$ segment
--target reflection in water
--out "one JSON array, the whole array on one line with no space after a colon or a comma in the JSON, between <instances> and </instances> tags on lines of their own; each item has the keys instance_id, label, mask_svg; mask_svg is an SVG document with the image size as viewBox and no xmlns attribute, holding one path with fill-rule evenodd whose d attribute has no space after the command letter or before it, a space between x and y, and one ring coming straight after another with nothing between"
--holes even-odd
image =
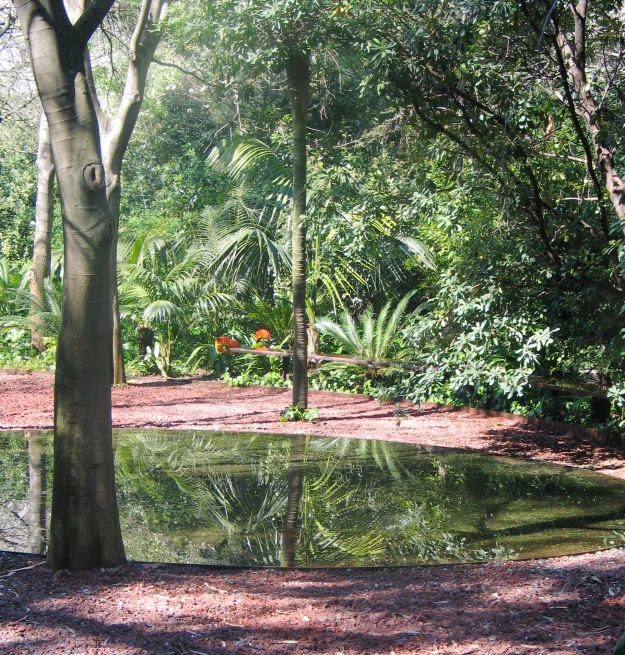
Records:
<instances>
[{"instance_id":1,"label":"reflection in water","mask_svg":"<svg viewBox=\"0 0 625 655\"><path fill-rule=\"evenodd\" d=\"M300 500L302 492L304 471L304 460L306 441L306 437L298 435L292 437L287 481L287 502L283 528L280 561L282 567L295 567L296 557Z\"/></svg>"},{"instance_id":2,"label":"reflection in water","mask_svg":"<svg viewBox=\"0 0 625 655\"><path fill-rule=\"evenodd\" d=\"M401 444L348 439L148 430L116 431L116 473L123 534L129 558L141 560L276 566L363 566L468 561L515 557L537 557L579 552L622 543L625 537L625 482L586 471L537 462ZM0 545L2 549L44 551L46 482L53 460L45 455L49 435L0 432L0 499Z\"/></svg>"},{"instance_id":3,"label":"reflection in water","mask_svg":"<svg viewBox=\"0 0 625 655\"><path fill-rule=\"evenodd\" d=\"M28 444L29 472L28 530L28 544L27 551L31 553L44 554L46 547L46 515L47 493L46 465L47 459L47 444L45 438L41 436L40 431L28 431L24 433Z\"/></svg>"}]
</instances>

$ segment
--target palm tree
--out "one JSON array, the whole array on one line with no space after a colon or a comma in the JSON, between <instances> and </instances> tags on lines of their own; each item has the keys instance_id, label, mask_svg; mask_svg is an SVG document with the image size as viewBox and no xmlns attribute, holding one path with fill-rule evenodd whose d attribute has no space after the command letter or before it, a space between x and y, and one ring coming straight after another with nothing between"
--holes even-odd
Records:
<instances>
[{"instance_id":1,"label":"palm tree","mask_svg":"<svg viewBox=\"0 0 625 655\"><path fill-rule=\"evenodd\" d=\"M294 320L293 363L293 397L292 404L303 410L307 408L308 402L307 351L308 338L306 300L306 219L307 211L306 178L307 157L306 132L309 93L311 76L310 69L310 50L302 51L296 46L289 50L286 65L287 80L292 114L293 160L293 197L291 217L292 249L292 281Z\"/></svg>"}]
</instances>

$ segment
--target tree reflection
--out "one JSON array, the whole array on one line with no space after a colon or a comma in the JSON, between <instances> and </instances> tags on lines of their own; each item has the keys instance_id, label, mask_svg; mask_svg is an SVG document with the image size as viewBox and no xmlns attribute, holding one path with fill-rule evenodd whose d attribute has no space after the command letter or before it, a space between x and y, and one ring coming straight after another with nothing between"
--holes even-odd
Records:
<instances>
[{"instance_id":1,"label":"tree reflection","mask_svg":"<svg viewBox=\"0 0 625 655\"><path fill-rule=\"evenodd\" d=\"M299 527L299 509L302 492L305 467L304 461L307 438L299 435L291 438L290 460L289 458L287 501L282 536L280 563L282 567L291 568L295 566Z\"/></svg>"},{"instance_id":2,"label":"tree reflection","mask_svg":"<svg viewBox=\"0 0 625 655\"><path fill-rule=\"evenodd\" d=\"M0 436L0 549L4 549L39 554L44 554L46 546L47 465L48 433L43 431L5 432Z\"/></svg>"},{"instance_id":3,"label":"tree reflection","mask_svg":"<svg viewBox=\"0 0 625 655\"><path fill-rule=\"evenodd\" d=\"M47 534L46 520L47 514L47 451L48 445L44 434L38 431L26 431L25 436L28 443L29 473L28 526L28 552L36 554L44 554L46 550Z\"/></svg>"}]
</instances>

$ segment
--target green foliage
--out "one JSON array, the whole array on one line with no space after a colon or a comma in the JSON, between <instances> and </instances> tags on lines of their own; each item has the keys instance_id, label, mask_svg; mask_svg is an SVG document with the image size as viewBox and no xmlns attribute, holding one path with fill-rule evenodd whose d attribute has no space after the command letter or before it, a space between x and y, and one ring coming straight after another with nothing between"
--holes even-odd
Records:
<instances>
[{"instance_id":1,"label":"green foliage","mask_svg":"<svg viewBox=\"0 0 625 655\"><path fill-rule=\"evenodd\" d=\"M415 292L411 292L402 298L391 313L392 302L386 303L376 318L371 307L365 310L358 326L354 318L346 312L342 313L340 325L327 318L322 318L316 322L315 327L324 333L329 335L349 353L359 357L378 361L388 358L392 355L397 359L402 359L402 353L397 351L397 344L401 331L406 327L406 319L405 315L408 304Z\"/></svg>"},{"instance_id":2,"label":"green foliage","mask_svg":"<svg viewBox=\"0 0 625 655\"><path fill-rule=\"evenodd\" d=\"M407 279L406 269L417 264L436 271L433 255L424 243L414 236L401 232L398 223L370 211L369 206L357 206L347 212L343 203L355 201L353 197L340 198L340 188L354 185L357 172L345 177L346 167L336 166L335 178L330 177L329 169L315 167L309 176L311 189L308 205L308 268L307 281L309 318L313 322L318 312L352 305L359 308L364 299L396 294L394 289ZM213 267L227 275L243 276L257 287L286 288L291 273L290 244L288 232L291 189L290 172L276 153L256 139L239 136L216 145L208 158L212 166L227 173L238 185L222 205L207 210L198 232ZM407 233L409 226L401 226Z\"/></svg>"},{"instance_id":3,"label":"green foliage","mask_svg":"<svg viewBox=\"0 0 625 655\"><path fill-rule=\"evenodd\" d=\"M250 332L262 328L268 329L272 337L276 349L290 348L293 340L293 310L292 303L288 298L274 296L271 300L256 298L244 304L247 322L250 326Z\"/></svg>"},{"instance_id":4,"label":"green foliage","mask_svg":"<svg viewBox=\"0 0 625 655\"><path fill-rule=\"evenodd\" d=\"M290 405L280 412L280 421L283 422L306 421L313 421L319 418L320 413L318 408L307 408L303 410L297 405Z\"/></svg>"},{"instance_id":5,"label":"green foliage","mask_svg":"<svg viewBox=\"0 0 625 655\"><path fill-rule=\"evenodd\" d=\"M163 375L168 376L185 374L197 369L202 361L208 368L217 358L212 344L218 324L217 316L221 312L227 313L237 303L233 295L219 289L215 283L202 275L201 251L191 243L180 241L171 243L162 238L144 234L134 241L121 243L118 251L119 265L119 292L121 313L128 329L135 331L143 325L154 329L156 341L142 361L149 367L153 366ZM202 341L208 345L198 348L197 341ZM179 362L182 357L187 363Z\"/></svg>"},{"instance_id":6,"label":"green foliage","mask_svg":"<svg viewBox=\"0 0 625 655\"><path fill-rule=\"evenodd\" d=\"M3 333L0 342L0 369L35 370L54 370L56 357L56 337L43 338L47 349L40 354L31 347L29 332L17 329L10 329Z\"/></svg>"},{"instance_id":7,"label":"green foliage","mask_svg":"<svg viewBox=\"0 0 625 655\"><path fill-rule=\"evenodd\" d=\"M507 239L532 260L535 277L547 277L554 284L579 288L585 286L607 293L620 295L623 264L619 251L623 233L614 198L602 205L606 190L596 176L604 165L596 160L589 166L585 153L602 151L599 145L609 142L616 161L621 159L622 136L616 125L624 109L616 81L620 55L605 57L602 52L620 53L621 20L600 2L587 9L584 30L576 31L570 9L556 4L546 21L543 10L531 5L471 3L460 0L447 5L443 12L432 2L397 6L390 12L386 1L362 4L362 41L372 69L364 84L394 96L411 113L411 126L435 145L437 157L448 157L458 184L472 184L476 196L469 206L490 205L504 221ZM582 74L586 83L578 90L558 61L567 54L556 44L585 38L573 47L585 53ZM584 122L583 98L587 99L592 116ZM572 93L569 97L560 95L563 85ZM591 193L585 184L589 177L594 180ZM398 22L404 27L400 30L393 29Z\"/></svg>"},{"instance_id":8,"label":"green foliage","mask_svg":"<svg viewBox=\"0 0 625 655\"><path fill-rule=\"evenodd\" d=\"M510 315L502 303L501 293L494 289L481 289L464 284L454 275L442 277L440 291L430 305L429 311L422 314L412 327L405 332L406 345L413 350L412 359L420 365L420 371L412 374L406 382L410 397L417 401L427 397L450 393L455 399L470 403L481 397L488 398L498 406L500 401L522 396L532 373L548 370L549 347L553 344L555 330L545 324L541 315Z\"/></svg>"},{"instance_id":9,"label":"green foliage","mask_svg":"<svg viewBox=\"0 0 625 655\"><path fill-rule=\"evenodd\" d=\"M189 94L188 83L157 68L151 72L145 101L124 161L120 232L125 240L133 240L147 232L156 232L161 236L175 240L196 223L200 211L220 200L224 192L223 177L206 165L206 152L219 125L208 104Z\"/></svg>"},{"instance_id":10,"label":"green foliage","mask_svg":"<svg viewBox=\"0 0 625 655\"><path fill-rule=\"evenodd\" d=\"M130 372L175 376L206 370L229 378L229 383L287 385L279 358L216 355L214 337L226 334L251 347L251 335L262 326L272 333L272 347L293 347L290 228L292 123L283 67L292 53L311 53L312 79L307 132L307 308L309 323L320 330L318 350L372 359L393 358L417 362L417 370L371 368L339 364L314 365L309 372L311 388L369 393L387 402L404 397L483 406L590 424L589 399L556 395L528 387L531 374L581 383L608 372L612 414L606 427L625 430L625 315L622 292L625 255L622 224L605 192L599 201L592 173L602 182L601 166L588 167L583 143L592 130L576 128L582 96L601 104L596 131L619 171L623 165L622 16L600 1L587 9L586 88L566 102L553 43L554 20L548 20L542 41L534 28L545 21L541 7L503 2L398 3L267 2L190 2L172 4L160 57L170 66L155 67L124 165L119 260L125 347ZM35 183L35 123L11 114L2 118L0 156L0 366L52 367L60 301L60 279L53 275L38 313L51 347L42 357L29 350L30 300L25 278L31 246ZM104 80L102 67L93 71L116 105L122 89L116 74ZM573 39L570 9L557 4L552 15ZM139 354L139 331L155 332L146 354ZM406 297L420 311L408 317ZM61 246L58 221L53 242Z\"/></svg>"},{"instance_id":11,"label":"green foliage","mask_svg":"<svg viewBox=\"0 0 625 655\"><path fill-rule=\"evenodd\" d=\"M3 143L0 147L0 254L6 258L15 261L22 261L29 258L32 248L32 244L34 213L34 204L36 188L36 170L34 164L34 154L12 148L4 130L0 130L0 138Z\"/></svg>"},{"instance_id":12,"label":"green foliage","mask_svg":"<svg viewBox=\"0 0 625 655\"><path fill-rule=\"evenodd\" d=\"M55 364L56 342L60 320L61 302L61 285L57 275L44 280L44 297L42 301L31 296L29 291L26 265L20 266L11 263L4 257L0 255L0 368L31 369L54 369ZM30 330L34 324L32 320L36 320L37 327L43 336L47 349L42 353L33 350L30 344Z\"/></svg>"},{"instance_id":13,"label":"green foliage","mask_svg":"<svg viewBox=\"0 0 625 655\"><path fill-rule=\"evenodd\" d=\"M281 232L280 209L264 201L261 206L257 206L258 197L251 197L246 187L239 187L233 191L221 206L208 208L203 215L196 232L198 241L202 248L203 262L207 272L218 278L231 282L236 282L260 289L267 287L271 289L290 271L291 263L290 255Z\"/></svg>"},{"instance_id":14,"label":"green foliage","mask_svg":"<svg viewBox=\"0 0 625 655\"><path fill-rule=\"evenodd\" d=\"M254 184L257 188L266 190L278 199L287 198L291 195L292 172L276 154L272 149L257 139L241 135L237 135L230 139L226 139L215 145L208 155L207 164L219 171L226 172L234 180L241 183Z\"/></svg>"}]
</instances>

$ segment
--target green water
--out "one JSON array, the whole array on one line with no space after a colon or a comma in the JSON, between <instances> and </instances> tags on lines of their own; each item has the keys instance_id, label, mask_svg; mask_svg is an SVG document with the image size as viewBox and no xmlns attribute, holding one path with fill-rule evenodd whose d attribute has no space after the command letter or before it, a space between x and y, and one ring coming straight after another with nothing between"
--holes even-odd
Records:
<instances>
[{"instance_id":1,"label":"green water","mask_svg":"<svg viewBox=\"0 0 625 655\"><path fill-rule=\"evenodd\" d=\"M533 461L476 454L445 449L361 440L195 431L123 430L115 431L117 484L123 535L128 559L169 562L280 566L379 566L553 556L625 545L625 482L600 474ZM28 486L36 473L23 432L0 432L0 549L28 551L29 516L35 500ZM38 460L50 490L52 456ZM41 438L50 448L51 434L41 433Z\"/></svg>"}]
</instances>

